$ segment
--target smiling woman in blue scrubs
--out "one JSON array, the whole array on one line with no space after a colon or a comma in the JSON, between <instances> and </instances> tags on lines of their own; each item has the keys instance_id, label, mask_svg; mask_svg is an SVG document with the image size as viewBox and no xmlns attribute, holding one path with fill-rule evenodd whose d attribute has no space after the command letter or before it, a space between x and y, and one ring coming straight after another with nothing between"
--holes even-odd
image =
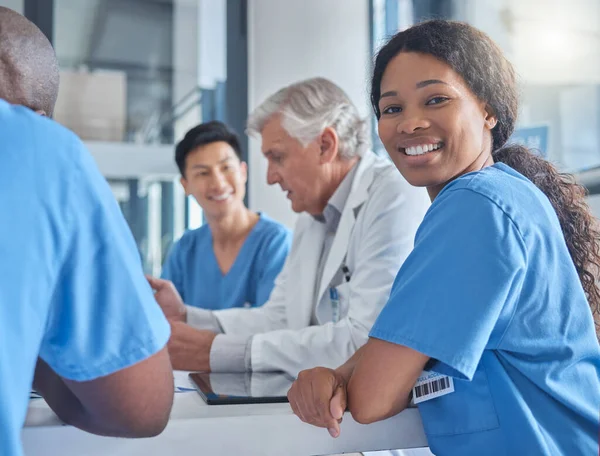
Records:
<instances>
[{"instance_id":1,"label":"smiling woman in blue scrubs","mask_svg":"<svg viewBox=\"0 0 600 456\"><path fill-rule=\"evenodd\" d=\"M251 307L260 306L268 300L271 290L287 256L291 239L290 232L282 225L276 222L263 213L257 215L244 206L245 185L247 180L247 166L241 159L241 150L237 136L223 123L215 121L199 125L189 131L176 148L176 161L181 173L181 182L187 195L192 195L203 209L207 224L195 230L188 231L174 246L163 267L162 277L172 281L185 303L191 306L212 310L236 307Z\"/></svg>"},{"instance_id":2,"label":"smiling woman in blue scrubs","mask_svg":"<svg viewBox=\"0 0 600 456\"><path fill-rule=\"evenodd\" d=\"M372 85L372 100L382 141L401 174L413 185L426 187L433 202L416 235L414 250L399 270L387 304L372 329L369 342L338 370L319 368L302 372L288 394L293 411L304 421L327 428L334 437L340 434L339 421L347 404L355 420L366 424L397 414L408 405L411 392L419 408L432 452L439 456L498 455L598 455L600 396L600 353L593 316L597 316L600 294L594 279L599 267L598 230L584 200L584 190L556 171L550 164L521 146L505 146L515 126L518 104L514 70L488 36L465 24L434 20L413 27L395 35L377 56Z\"/></svg>"}]
</instances>

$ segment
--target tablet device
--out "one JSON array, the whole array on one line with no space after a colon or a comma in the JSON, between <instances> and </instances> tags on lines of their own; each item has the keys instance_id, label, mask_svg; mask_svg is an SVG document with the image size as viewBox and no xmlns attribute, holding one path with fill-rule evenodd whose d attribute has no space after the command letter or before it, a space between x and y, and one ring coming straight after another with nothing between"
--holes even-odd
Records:
<instances>
[{"instance_id":1,"label":"tablet device","mask_svg":"<svg viewBox=\"0 0 600 456\"><path fill-rule=\"evenodd\" d=\"M189 373L190 379L198 392L208 405L277 403L288 402L287 393L295 379L286 374L277 372L273 373Z\"/></svg>"}]
</instances>

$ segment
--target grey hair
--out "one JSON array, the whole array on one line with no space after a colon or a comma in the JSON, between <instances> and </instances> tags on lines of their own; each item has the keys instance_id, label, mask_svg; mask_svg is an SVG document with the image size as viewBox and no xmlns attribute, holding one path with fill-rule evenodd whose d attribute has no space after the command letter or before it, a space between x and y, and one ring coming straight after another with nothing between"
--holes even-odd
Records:
<instances>
[{"instance_id":1,"label":"grey hair","mask_svg":"<svg viewBox=\"0 0 600 456\"><path fill-rule=\"evenodd\" d=\"M274 115L282 114L282 127L305 147L319 135L325 128L330 127L336 131L339 141L338 151L341 158L348 159L358 156L362 156L370 146L369 126L367 121L360 118L357 108L342 89L332 82L324 78L310 78L285 87L268 98L250 114L247 124L247 130L249 134L255 133L259 135L265 125Z\"/></svg>"}]
</instances>

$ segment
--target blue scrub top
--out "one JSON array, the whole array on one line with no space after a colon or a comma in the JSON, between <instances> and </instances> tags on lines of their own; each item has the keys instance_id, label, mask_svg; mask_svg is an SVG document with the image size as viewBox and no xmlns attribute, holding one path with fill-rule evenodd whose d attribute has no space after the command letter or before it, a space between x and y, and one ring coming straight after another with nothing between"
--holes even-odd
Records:
<instances>
[{"instance_id":1,"label":"blue scrub top","mask_svg":"<svg viewBox=\"0 0 600 456\"><path fill-rule=\"evenodd\" d=\"M370 336L409 347L432 358L430 370L453 377L456 392L418 404L432 452L439 456L494 455L546 455L585 456L598 454L600 395L600 352L590 308L564 240L557 217L547 198L527 179L503 163L468 174L447 185L434 201L416 235L415 248L398 273L389 300L372 329Z\"/></svg>"},{"instance_id":2,"label":"blue scrub top","mask_svg":"<svg viewBox=\"0 0 600 456\"><path fill-rule=\"evenodd\" d=\"M0 212L2 219L0 226L0 455L22 455L20 435L25 418L38 354L57 373L68 380L85 381L107 375L147 358L164 347L169 337L169 327L144 276L136 245L109 187L79 139L60 125L23 107L14 107L0 100Z\"/></svg>"},{"instance_id":3,"label":"blue scrub top","mask_svg":"<svg viewBox=\"0 0 600 456\"><path fill-rule=\"evenodd\" d=\"M214 253L212 234L208 225L186 232L174 246L163 267L162 277L172 281L186 304L206 309L214 310L238 307L253 307L262 306L268 299L274 285L274 280L281 271L289 250L291 241L290 231L264 214L260 214L260 218L249 234L228 273L223 275L219 267Z\"/></svg>"}]
</instances>

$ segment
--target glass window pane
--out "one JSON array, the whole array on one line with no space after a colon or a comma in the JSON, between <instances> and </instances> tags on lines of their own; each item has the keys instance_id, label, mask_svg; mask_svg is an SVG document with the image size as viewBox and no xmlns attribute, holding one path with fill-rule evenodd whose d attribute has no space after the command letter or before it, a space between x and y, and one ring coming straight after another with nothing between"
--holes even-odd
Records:
<instances>
[{"instance_id":1,"label":"glass window pane","mask_svg":"<svg viewBox=\"0 0 600 456\"><path fill-rule=\"evenodd\" d=\"M227 8L224 0L54 0L54 43L61 70L61 85L54 119L76 132L85 142L111 185L136 241L146 273L159 274L162 263L171 246L186 229L199 226L203 223L202 212L197 203L186 198L179 182L178 171L174 165L174 146L192 126L213 119L225 120Z\"/></svg>"},{"instance_id":2,"label":"glass window pane","mask_svg":"<svg viewBox=\"0 0 600 456\"><path fill-rule=\"evenodd\" d=\"M514 139L541 150L543 155L559 165L563 170L573 172L600 165L600 2L593 0L575 0L567 2L560 0L412 0L408 8L406 0L374 0L374 31L381 30L392 22L383 12L398 14L396 30L401 29L408 18L416 21L439 17L465 21L489 34L500 46L514 65L519 76L521 96L521 107Z\"/></svg>"},{"instance_id":3,"label":"glass window pane","mask_svg":"<svg viewBox=\"0 0 600 456\"><path fill-rule=\"evenodd\" d=\"M173 1L125 0L55 0L54 44L61 67L61 87L55 115L56 120L66 125L87 140L116 141L141 141L153 120L170 111L173 101ZM168 124L161 127L159 134L159 142L170 143L173 139L172 125Z\"/></svg>"},{"instance_id":4,"label":"glass window pane","mask_svg":"<svg viewBox=\"0 0 600 456\"><path fill-rule=\"evenodd\" d=\"M0 6L6 7L11 9L21 14L25 13L24 12L24 1L26 0L0 0Z\"/></svg>"},{"instance_id":5,"label":"glass window pane","mask_svg":"<svg viewBox=\"0 0 600 456\"><path fill-rule=\"evenodd\" d=\"M109 183L116 199L128 223L136 241L145 272L149 274L160 275L161 267L174 241L180 237L184 230L184 194L177 179L170 180L158 178L145 178L143 179L109 179Z\"/></svg>"},{"instance_id":6,"label":"glass window pane","mask_svg":"<svg viewBox=\"0 0 600 456\"><path fill-rule=\"evenodd\" d=\"M61 68L61 87L54 118L73 130L85 140L125 142L173 144L192 126L204 121L224 117L224 100L226 77L226 0L54 0L54 44Z\"/></svg>"}]
</instances>

